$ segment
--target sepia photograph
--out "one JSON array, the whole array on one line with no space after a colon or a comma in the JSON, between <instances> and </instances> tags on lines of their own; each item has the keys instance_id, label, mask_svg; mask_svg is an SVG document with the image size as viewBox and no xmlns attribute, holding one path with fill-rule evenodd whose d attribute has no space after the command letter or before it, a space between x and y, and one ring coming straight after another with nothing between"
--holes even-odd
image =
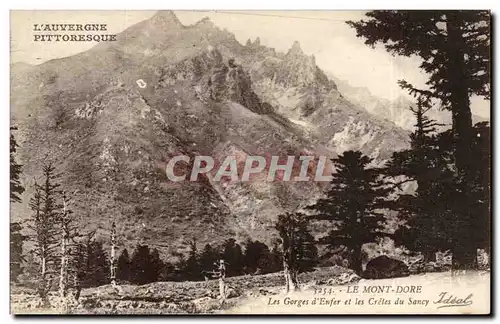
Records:
<instances>
[{"instance_id":1,"label":"sepia photograph","mask_svg":"<svg viewBox=\"0 0 500 324\"><path fill-rule=\"evenodd\" d=\"M492 12L485 10L115 10L10 10L10 312L14 315L268 315L491 315L492 214L491 201L491 56Z\"/></svg>"}]
</instances>

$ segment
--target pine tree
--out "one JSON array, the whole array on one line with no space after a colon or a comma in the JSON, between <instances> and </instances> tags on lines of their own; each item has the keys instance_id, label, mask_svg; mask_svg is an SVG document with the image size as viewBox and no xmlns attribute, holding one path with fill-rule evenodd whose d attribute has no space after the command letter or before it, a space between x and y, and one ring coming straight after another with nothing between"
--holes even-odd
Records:
<instances>
[{"instance_id":1,"label":"pine tree","mask_svg":"<svg viewBox=\"0 0 500 324\"><path fill-rule=\"evenodd\" d=\"M490 233L491 231L491 223L490 219L491 211L491 192L490 186L491 168L490 129L487 122L475 124L473 129L474 133L474 138L472 150L474 165L471 169L473 171L471 180L468 201L471 212L474 216L474 221L466 228L470 233L470 242L474 247L474 249L483 248L490 253L491 241ZM456 200L464 198L460 190L461 186L460 180L455 173L454 160L454 139L452 130L448 130L436 135L437 145L439 149L439 160L442 160L441 165L447 164L442 168L442 175L435 181L436 189L434 195L434 201L438 202L441 210L446 213L446 223L444 226L449 233L449 248L453 249L456 245L455 238L463 233L464 229L462 222L457 222L455 215L459 214L463 208L462 204L458 204ZM475 254L474 265L477 265L477 254ZM453 261L455 264L455 257Z\"/></svg>"},{"instance_id":2,"label":"pine tree","mask_svg":"<svg viewBox=\"0 0 500 324\"><path fill-rule=\"evenodd\" d=\"M127 249L124 249L118 259L117 264L116 278L120 281L129 282L130 280L130 259L129 254Z\"/></svg>"},{"instance_id":3,"label":"pine tree","mask_svg":"<svg viewBox=\"0 0 500 324\"><path fill-rule=\"evenodd\" d=\"M43 300L46 300L46 296L52 280L55 274L55 270L57 255L56 249L58 245L58 235L61 230L57 227L60 219L61 206L57 203L60 192L54 167L51 163L43 164L44 183L40 185L35 182L34 194L30 201L30 207L33 213L31 217L29 227L34 233L33 238L35 249L35 254L39 262L40 267L40 271L38 293Z\"/></svg>"},{"instance_id":4,"label":"pine tree","mask_svg":"<svg viewBox=\"0 0 500 324\"><path fill-rule=\"evenodd\" d=\"M268 267L268 272L272 273L282 271L283 269L282 254L280 250L279 241L280 240L274 240L272 246L272 248L267 261L265 260L266 263Z\"/></svg>"},{"instance_id":5,"label":"pine tree","mask_svg":"<svg viewBox=\"0 0 500 324\"><path fill-rule=\"evenodd\" d=\"M20 232L22 228L19 223L11 223L10 226L10 280L16 283L18 277L23 271L22 264L24 260L23 253L23 243L26 237Z\"/></svg>"},{"instance_id":6,"label":"pine tree","mask_svg":"<svg viewBox=\"0 0 500 324\"><path fill-rule=\"evenodd\" d=\"M442 192L444 184L452 179L453 175L449 167L449 157L446 152L439 148L436 133L436 126L441 126L424 115L429 109L422 101L418 101L416 108L411 108L416 118L415 130L410 136L410 149L394 153L387 167L387 174L396 177L403 175L405 179L400 182L415 181L418 186L415 194L400 194L396 201L399 211L399 217L407 222L394 233L395 242L403 244L411 250L422 252L426 261L434 261L436 252L440 250L446 250L449 246L450 235L449 226L446 226L450 213L442 202L444 196Z\"/></svg>"},{"instance_id":7,"label":"pine tree","mask_svg":"<svg viewBox=\"0 0 500 324\"><path fill-rule=\"evenodd\" d=\"M130 265L131 273L131 281L132 283L141 285L147 283L148 283L147 272L147 268L149 264L149 250L148 246L138 244L132 256Z\"/></svg>"},{"instance_id":8,"label":"pine tree","mask_svg":"<svg viewBox=\"0 0 500 324\"><path fill-rule=\"evenodd\" d=\"M88 249L88 257L87 264L88 264L86 280L87 285L92 286L98 286L108 284L110 281L110 275L108 270L110 266L109 259L103 244L103 242L94 240L89 243Z\"/></svg>"},{"instance_id":9,"label":"pine tree","mask_svg":"<svg viewBox=\"0 0 500 324\"><path fill-rule=\"evenodd\" d=\"M132 283L141 285L144 284L157 281L160 276L164 266L164 264L159 255L159 251L155 248L152 252L147 245L142 245L138 244L134 252L130 262L131 280Z\"/></svg>"},{"instance_id":10,"label":"pine tree","mask_svg":"<svg viewBox=\"0 0 500 324\"><path fill-rule=\"evenodd\" d=\"M226 270L226 274L228 277L235 276L243 274L244 260L241 246L237 243L235 239L231 238L225 241L223 248L222 257L227 264Z\"/></svg>"},{"instance_id":11,"label":"pine tree","mask_svg":"<svg viewBox=\"0 0 500 324\"><path fill-rule=\"evenodd\" d=\"M10 272L11 280L15 282L17 281L17 277L22 273L23 251L23 243L26 237L20 233L22 226L17 222L11 222L10 227ZM11 131L10 140L10 203L21 202L20 196L25 190L20 181L21 170L22 166L16 162L15 156L18 145L15 140L14 136ZM16 127L10 127L10 131L16 130Z\"/></svg>"},{"instance_id":12,"label":"pine tree","mask_svg":"<svg viewBox=\"0 0 500 324\"><path fill-rule=\"evenodd\" d=\"M63 191L62 196L62 209L58 219L59 225L61 231L60 236L61 237L60 242L60 263L59 292L61 297L66 297L69 281L70 274L74 271L71 266L73 256L71 254L72 249L75 245L75 239L77 236L77 227L72 216L73 212L69 207L70 199Z\"/></svg>"},{"instance_id":13,"label":"pine tree","mask_svg":"<svg viewBox=\"0 0 500 324\"><path fill-rule=\"evenodd\" d=\"M245 244L245 251L244 256L246 268L245 271L247 273L256 273L256 271L262 272L266 272L266 268L262 267L267 265L260 260L264 259L268 259L268 255L271 254L267 245L259 241L253 241L250 239L248 239Z\"/></svg>"},{"instance_id":14,"label":"pine tree","mask_svg":"<svg viewBox=\"0 0 500 324\"><path fill-rule=\"evenodd\" d=\"M20 196L25 190L20 181L20 177L22 169L22 166L16 162L15 156L18 146L14 136L11 131L10 138L10 202L21 202ZM10 130L16 130L16 127L11 127Z\"/></svg>"},{"instance_id":15,"label":"pine tree","mask_svg":"<svg viewBox=\"0 0 500 324\"><path fill-rule=\"evenodd\" d=\"M304 223L300 228L299 234L299 238L300 238L297 251L298 267L299 273L303 272L312 271L318 262L318 250L316 246L316 242L313 236L310 232L307 227L307 223Z\"/></svg>"},{"instance_id":16,"label":"pine tree","mask_svg":"<svg viewBox=\"0 0 500 324\"><path fill-rule=\"evenodd\" d=\"M216 266L220 257L220 253L209 244L206 244L200 255L199 260L200 267L202 270L202 274L213 274L216 269Z\"/></svg>"},{"instance_id":17,"label":"pine tree","mask_svg":"<svg viewBox=\"0 0 500 324\"><path fill-rule=\"evenodd\" d=\"M151 253L150 262L150 272L149 277L152 283L158 281L162 273L164 266L165 265L160 256L159 250L155 248Z\"/></svg>"},{"instance_id":18,"label":"pine tree","mask_svg":"<svg viewBox=\"0 0 500 324\"><path fill-rule=\"evenodd\" d=\"M401 195L397 202L401 217L407 220L406 224L396 231L394 238L411 250L423 252L426 260L432 260L435 256L435 251L453 249L453 239L463 231L462 224L456 221L455 215L461 212L461 205L456 203L461 196L459 191L460 187L455 170L453 147L453 132L449 130L439 133L434 133L433 123L424 117L423 132L426 145L419 145L417 140L418 128L411 136L411 149L394 153L388 167L388 174L394 176L403 175L409 180L417 182L418 187L414 195ZM472 169L474 176L470 185L469 206L476 216L475 220L469 227L472 239L471 244L479 248L483 248L489 252L490 236L490 163L491 159L489 138L490 130L486 123L478 123L474 128L473 154L475 165Z\"/></svg>"},{"instance_id":19,"label":"pine tree","mask_svg":"<svg viewBox=\"0 0 500 324\"><path fill-rule=\"evenodd\" d=\"M298 275L299 271L315 257L317 253L315 247L311 250L311 246L314 246L314 240L308 229L308 221L304 214L296 212L283 214L278 216L278 220L275 226L281 238L283 265L285 281L285 288L287 292L299 289ZM310 253L310 251L316 251L315 253Z\"/></svg>"},{"instance_id":20,"label":"pine tree","mask_svg":"<svg viewBox=\"0 0 500 324\"><path fill-rule=\"evenodd\" d=\"M201 272L202 270L199 261L199 257L197 249L197 243L195 238L194 238L188 242L189 248L189 254L185 264L184 272L188 280L198 280L202 278Z\"/></svg>"},{"instance_id":21,"label":"pine tree","mask_svg":"<svg viewBox=\"0 0 500 324\"><path fill-rule=\"evenodd\" d=\"M457 203L460 207L452 222L457 226L453 239L453 264L455 269L466 269L475 267L476 252L473 235L469 229L474 222L474 211L471 207L470 196L474 164L472 156L473 137L472 120L470 106L470 95L478 95L489 99L490 93L490 33L491 15L489 11L467 11L461 10L449 11L372 11L367 13L368 20L362 20L358 22L347 22L356 29L358 37L364 37L367 45L373 46L380 41L390 53L406 56L418 55L422 60L420 68L430 75L428 82L429 90L418 89L403 80L399 84L411 93L440 101L443 108L450 110L452 114L455 163L458 175Z\"/></svg>"},{"instance_id":22,"label":"pine tree","mask_svg":"<svg viewBox=\"0 0 500 324\"><path fill-rule=\"evenodd\" d=\"M75 249L76 253L76 265L75 265L78 282L75 286L87 288L88 287L93 287L103 285L109 283L109 261L102 242L96 240L95 238L96 230L87 233L84 240L80 242Z\"/></svg>"},{"instance_id":23,"label":"pine tree","mask_svg":"<svg viewBox=\"0 0 500 324\"><path fill-rule=\"evenodd\" d=\"M361 260L361 250L364 243L375 242L377 237L382 236L385 218L381 210L387 207L386 198L391 190L384 181L380 169L367 167L372 160L358 151L347 151L333 160L337 172L332 174L331 187L327 193L327 197L318 200L316 204L308 208L317 211L316 219L331 221L335 226L321 241L328 244L333 248L344 246L349 250L351 257L350 266L357 274L361 274L362 269Z\"/></svg>"},{"instance_id":24,"label":"pine tree","mask_svg":"<svg viewBox=\"0 0 500 324\"><path fill-rule=\"evenodd\" d=\"M85 282L87 278L88 268L89 268L88 261L88 257L91 243L95 234L96 234L96 230L88 232L84 235L85 239L79 242L76 247L75 252L76 256L74 261L75 263L76 279L77 281L75 285L77 288L81 290L82 286L85 286Z\"/></svg>"},{"instance_id":25,"label":"pine tree","mask_svg":"<svg viewBox=\"0 0 500 324\"><path fill-rule=\"evenodd\" d=\"M476 123L474 130L473 154L475 163L473 189L471 193L473 204L472 208L474 209L477 216L474 223L474 229L473 231L477 248L485 249L488 254L490 266L491 264L491 223L490 219L491 211L491 185L490 181L491 177L491 130L487 122Z\"/></svg>"}]
</instances>

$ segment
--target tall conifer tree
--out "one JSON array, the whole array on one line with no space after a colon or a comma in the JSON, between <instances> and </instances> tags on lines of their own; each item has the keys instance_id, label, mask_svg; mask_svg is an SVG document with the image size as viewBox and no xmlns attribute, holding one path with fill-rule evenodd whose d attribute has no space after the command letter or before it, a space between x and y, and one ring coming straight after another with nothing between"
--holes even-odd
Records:
<instances>
[{"instance_id":1,"label":"tall conifer tree","mask_svg":"<svg viewBox=\"0 0 500 324\"><path fill-rule=\"evenodd\" d=\"M383 235L385 217L381 209L388 207L386 198L392 189L385 183L380 168L370 168L369 163L373 160L357 151L347 151L332 160L336 168L336 172L332 174L331 187L327 193L327 197L318 200L316 204L308 208L318 211L315 218L322 220L328 220L332 222L332 227L327 236L322 241L328 244L333 248L344 245L349 251L351 256L350 267L360 275L362 270L361 257L361 250L364 243L376 242L376 238Z\"/></svg>"},{"instance_id":2,"label":"tall conifer tree","mask_svg":"<svg viewBox=\"0 0 500 324\"><path fill-rule=\"evenodd\" d=\"M402 79L399 84L410 93L439 101L442 107L451 111L453 124L453 138L455 161L458 176L456 202L460 207L453 220L458 229L453 236L453 264L455 269L466 269L475 267L476 251L473 236L469 228L475 222L470 193L474 175L473 142L472 116L470 106L470 95L477 95L489 99L490 95L490 41L491 15L489 11L454 10L432 11L377 10L366 13L367 19L356 22L348 21L349 25L356 29L357 37L364 37L366 45L373 46L378 43L383 43L387 51L393 54L405 56L417 55L423 60L419 67L430 75L427 84L429 89L418 89Z\"/></svg>"}]
</instances>

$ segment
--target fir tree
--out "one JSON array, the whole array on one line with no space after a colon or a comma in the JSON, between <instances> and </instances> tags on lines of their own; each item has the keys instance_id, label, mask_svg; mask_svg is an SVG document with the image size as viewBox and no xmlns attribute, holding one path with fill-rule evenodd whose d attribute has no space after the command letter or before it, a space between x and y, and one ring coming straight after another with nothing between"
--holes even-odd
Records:
<instances>
[{"instance_id":1,"label":"fir tree","mask_svg":"<svg viewBox=\"0 0 500 324\"><path fill-rule=\"evenodd\" d=\"M72 258L71 252L75 244L75 239L78 235L77 231L78 229L75 223L72 215L73 213L69 206L70 200L71 200L63 191L62 196L62 209L58 219L59 227L61 231L60 236L60 265L59 292L61 297L65 297L68 290L69 278L74 269L71 268Z\"/></svg>"},{"instance_id":2,"label":"fir tree","mask_svg":"<svg viewBox=\"0 0 500 324\"><path fill-rule=\"evenodd\" d=\"M460 206L452 221L457 228L453 235L453 263L455 269L466 269L475 267L476 251L473 234L469 229L475 221L473 205L470 201L474 172L472 118L470 107L470 95L478 95L489 99L490 93L490 31L491 15L489 11L467 11L463 10L433 11L371 11L366 14L368 20L347 23L356 29L358 37L364 37L367 45L373 46L377 43L384 43L386 48L390 53L406 56L418 55L422 60L420 68L430 75L428 82L429 90L417 89L403 80L399 84L413 94L440 101L442 107L451 111L453 124L453 141L455 161L458 176L457 185L456 204Z\"/></svg>"},{"instance_id":3,"label":"fir tree","mask_svg":"<svg viewBox=\"0 0 500 324\"><path fill-rule=\"evenodd\" d=\"M461 197L459 180L456 174L453 150L453 135L451 130L434 134L432 127L424 127L425 141L428 145L424 146L418 144L416 140L417 130L412 134L411 149L394 153L388 167L388 175L403 175L409 180L417 182L418 187L414 195L400 195L397 201L401 217L408 222L395 233L396 241L405 245L411 250L423 252L426 260L432 260L435 256L435 252L454 248L454 238L463 231L462 224L455 219L455 215L460 213L461 205L455 202ZM490 153L489 128L486 123L479 123L474 128L475 137L472 148L476 166L471 169L474 173L470 186L469 208L476 214L475 221L468 227L471 234L471 244L478 248L483 248L489 251L490 237L490 165L491 157ZM419 154L425 158L419 159ZM427 120L428 125L433 123Z\"/></svg>"},{"instance_id":4,"label":"fir tree","mask_svg":"<svg viewBox=\"0 0 500 324\"><path fill-rule=\"evenodd\" d=\"M109 262L102 242L97 241L95 238L96 230L87 233L84 240L79 243L75 250L76 251L77 261L75 267L77 272L78 286L87 288L102 285L109 283Z\"/></svg>"},{"instance_id":5,"label":"fir tree","mask_svg":"<svg viewBox=\"0 0 500 324\"><path fill-rule=\"evenodd\" d=\"M149 263L149 250L148 246L138 244L132 256L130 265L131 273L131 281L132 283L141 285L149 282L149 278L147 278L147 275Z\"/></svg>"},{"instance_id":6,"label":"fir tree","mask_svg":"<svg viewBox=\"0 0 500 324\"><path fill-rule=\"evenodd\" d=\"M245 242L245 251L244 256L246 269L245 270L247 273L266 272L266 266L265 262L260 261L263 259L268 259L268 255L271 254L267 245L259 241L253 241L250 239Z\"/></svg>"},{"instance_id":7,"label":"fir tree","mask_svg":"<svg viewBox=\"0 0 500 324\"><path fill-rule=\"evenodd\" d=\"M473 222L466 228L470 232L469 243L473 245L474 249L483 248L490 253L491 241L491 222L490 218L491 212L491 193L490 189L491 163L490 129L487 122L475 124L473 129L474 133L474 140L472 146L472 152L474 159L474 165L471 169L473 173L469 187L468 208L474 216ZM463 222L458 222L455 215L460 214L462 208L462 204L456 202L463 197L461 190L461 182L455 171L454 154L454 136L451 130L446 131L436 135L437 145L439 149L439 158L445 161L440 164L447 164L447 169L435 182L438 187L435 191L435 201L439 203L440 209L446 211L446 222L445 226L449 235L449 248L454 249L457 243L455 238L465 231ZM477 253L474 252L474 266L477 266ZM455 257L452 262L457 267Z\"/></svg>"},{"instance_id":8,"label":"fir tree","mask_svg":"<svg viewBox=\"0 0 500 324\"><path fill-rule=\"evenodd\" d=\"M453 174L449 167L449 156L438 147L436 129L437 123L429 119L425 114L429 108L419 101L416 108L411 108L416 118L415 130L410 136L410 149L394 153L387 167L387 174L396 177L403 175L405 179L399 182L415 181L418 186L415 194L400 194L396 202L400 218L407 222L394 233L395 242L403 244L411 250L422 252L427 262L435 259L435 253L440 250L446 250L449 246L451 234L450 227L446 226L450 213L441 202L445 196L443 192L445 183L450 184Z\"/></svg>"},{"instance_id":9,"label":"fir tree","mask_svg":"<svg viewBox=\"0 0 500 324\"><path fill-rule=\"evenodd\" d=\"M164 266L165 265L160 256L159 251L159 250L155 248L151 253L150 262L150 272L149 276L151 281L154 282L158 281L162 273Z\"/></svg>"},{"instance_id":10,"label":"fir tree","mask_svg":"<svg viewBox=\"0 0 500 324\"><path fill-rule=\"evenodd\" d=\"M318 250L316 246L316 242L314 238L308 229L307 223L298 228L300 229L299 234L300 234L299 239L300 238L297 251L298 267L299 273L303 272L312 271L318 262Z\"/></svg>"},{"instance_id":11,"label":"fir tree","mask_svg":"<svg viewBox=\"0 0 500 324\"><path fill-rule=\"evenodd\" d=\"M231 238L226 240L223 247L222 258L227 264L226 273L228 277L235 276L243 274L244 260L242 251L241 246L237 243L235 239Z\"/></svg>"},{"instance_id":12,"label":"fir tree","mask_svg":"<svg viewBox=\"0 0 500 324\"><path fill-rule=\"evenodd\" d=\"M491 222L490 218L491 212L491 161L491 130L487 121L475 124L474 129L473 156L475 157L474 178L471 195L473 203L473 207L477 216L474 223L474 238L477 248L485 249L488 254L490 266L491 264Z\"/></svg>"},{"instance_id":13,"label":"fir tree","mask_svg":"<svg viewBox=\"0 0 500 324\"><path fill-rule=\"evenodd\" d=\"M308 252L310 246L314 244L314 241L307 228L308 222L305 215L301 213L287 213L278 216L278 220L275 227L280 235L282 248L281 253L283 261L283 265L285 281L285 289L287 292L299 289L298 274L303 263L308 261L311 256Z\"/></svg>"},{"instance_id":14,"label":"fir tree","mask_svg":"<svg viewBox=\"0 0 500 324\"><path fill-rule=\"evenodd\" d=\"M117 262L117 267L116 278L120 281L130 282L130 257L127 249L124 249L120 255Z\"/></svg>"},{"instance_id":15,"label":"fir tree","mask_svg":"<svg viewBox=\"0 0 500 324\"><path fill-rule=\"evenodd\" d=\"M22 264L24 260L23 253L23 243L26 237L20 232L22 228L19 223L11 223L10 226L10 280L16 283L18 277L23 271Z\"/></svg>"},{"instance_id":16,"label":"fir tree","mask_svg":"<svg viewBox=\"0 0 500 324\"><path fill-rule=\"evenodd\" d=\"M200 255L199 259L199 263L202 270L202 274L207 274L205 275L213 274L216 269L217 263L220 258L220 253L214 248L209 244L206 244Z\"/></svg>"},{"instance_id":17,"label":"fir tree","mask_svg":"<svg viewBox=\"0 0 500 324\"><path fill-rule=\"evenodd\" d=\"M189 248L189 254L185 264L184 271L186 277L190 280L198 280L202 278L201 272L202 270L199 261L199 257L197 247L197 243L195 238L194 238L188 242Z\"/></svg>"},{"instance_id":18,"label":"fir tree","mask_svg":"<svg viewBox=\"0 0 500 324\"><path fill-rule=\"evenodd\" d=\"M350 266L356 273L361 274L362 269L361 260L361 250L364 243L375 242L377 237L382 236L385 218L381 210L387 207L386 198L391 190L384 182L380 169L367 167L372 160L358 151L347 151L332 161L338 171L332 175L331 187L327 193L327 197L318 200L316 204L308 208L317 211L316 219L332 221L334 227L322 241L334 248L343 245L349 250L351 257Z\"/></svg>"},{"instance_id":19,"label":"fir tree","mask_svg":"<svg viewBox=\"0 0 500 324\"><path fill-rule=\"evenodd\" d=\"M108 257L105 249L102 242L94 240L92 240L88 247L87 265L88 265L86 277L86 286L98 286L108 284L110 281L110 275L108 270L110 266Z\"/></svg>"},{"instance_id":20,"label":"fir tree","mask_svg":"<svg viewBox=\"0 0 500 324\"><path fill-rule=\"evenodd\" d=\"M21 202L20 196L25 190L20 181L20 177L22 169L22 166L16 162L15 156L18 146L14 136L11 131L10 138L10 202ZM16 130L16 127L11 127L10 130Z\"/></svg>"},{"instance_id":21,"label":"fir tree","mask_svg":"<svg viewBox=\"0 0 500 324\"><path fill-rule=\"evenodd\" d=\"M34 251L40 266L40 271L38 292L41 298L45 300L51 281L55 275L55 271L57 254L56 250L58 243L58 237L60 230L57 226L60 222L61 205L58 202L60 195L59 185L57 182L57 177L54 166L50 163L43 165L44 182L40 185L35 182L34 194L30 201L30 207L33 213L31 217L29 227L34 233L32 237L35 249Z\"/></svg>"},{"instance_id":22,"label":"fir tree","mask_svg":"<svg viewBox=\"0 0 500 324\"><path fill-rule=\"evenodd\" d=\"M280 250L279 241L278 239L274 240L272 244L272 248L267 260L262 261L267 263L268 268L268 272L274 273L283 270L282 254Z\"/></svg>"},{"instance_id":23,"label":"fir tree","mask_svg":"<svg viewBox=\"0 0 500 324\"><path fill-rule=\"evenodd\" d=\"M152 252L147 245L141 245L139 244L134 252L130 262L131 280L132 283L141 285L157 281L159 278L163 268L163 263L159 255L159 251L155 249Z\"/></svg>"},{"instance_id":24,"label":"fir tree","mask_svg":"<svg viewBox=\"0 0 500 324\"><path fill-rule=\"evenodd\" d=\"M17 222L11 222L10 227L10 272L11 280L15 282L17 281L17 277L22 273L23 251L23 243L26 237L20 233L22 226ZM11 131L10 137L10 203L21 202L20 196L25 190L20 181L21 170L22 166L16 162L15 155L18 146L14 136ZM12 131L18 129L15 127L11 127L10 130Z\"/></svg>"}]
</instances>

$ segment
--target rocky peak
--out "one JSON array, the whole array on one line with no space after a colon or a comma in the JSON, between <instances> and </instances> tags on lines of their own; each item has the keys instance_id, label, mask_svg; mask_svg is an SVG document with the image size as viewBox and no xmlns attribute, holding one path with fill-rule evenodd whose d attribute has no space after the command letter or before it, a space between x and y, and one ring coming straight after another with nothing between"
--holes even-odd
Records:
<instances>
[{"instance_id":1,"label":"rocky peak","mask_svg":"<svg viewBox=\"0 0 500 324\"><path fill-rule=\"evenodd\" d=\"M246 45L248 47L259 47L261 46L260 39L258 36L255 40L255 41L251 42L253 41L250 39L247 40Z\"/></svg>"},{"instance_id":2,"label":"rocky peak","mask_svg":"<svg viewBox=\"0 0 500 324\"><path fill-rule=\"evenodd\" d=\"M194 25L198 27L211 28L216 28L218 29L216 25L209 19L211 18L205 17L203 18Z\"/></svg>"},{"instance_id":3,"label":"rocky peak","mask_svg":"<svg viewBox=\"0 0 500 324\"><path fill-rule=\"evenodd\" d=\"M317 67L314 55L309 56L303 52L299 42L295 41L289 51L284 55L283 60L279 67L277 68L275 80L276 82L286 86L303 87L313 86L319 89L329 91L336 88L334 82L328 79L321 70Z\"/></svg>"},{"instance_id":4,"label":"rocky peak","mask_svg":"<svg viewBox=\"0 0 500 324\"><path fill-rule=\"evenodd\" d=\"M156 13L150 20L152 24L159 27L172 26L182 26L182 24L172 10L161 10Z\"/></svg>"},{"instance_id":5,"label":"rocky peak","mask_svg":"<svg viewBox=\"0 0 500 324\"><path fill-rule=\"evenodd\" d=\"M295 40L292 46L289 51L288 50L287 56L294 55L305 55L302 50L299 42Z\"/></svg>"},{"instance_id":6,"label":"rocky peak","mask_svg":"<svg viewBox=\"0 0 500 324\"><path fill-rule=\"evenodd\" d=\"M298 65L305 69L308 69L312 71L316 71L316 66L315 59L313 55L309 56L302 51L299 41L295 41L290 49L285 56L285 60L295 65Z\"/></svg>"}]
</instances>

